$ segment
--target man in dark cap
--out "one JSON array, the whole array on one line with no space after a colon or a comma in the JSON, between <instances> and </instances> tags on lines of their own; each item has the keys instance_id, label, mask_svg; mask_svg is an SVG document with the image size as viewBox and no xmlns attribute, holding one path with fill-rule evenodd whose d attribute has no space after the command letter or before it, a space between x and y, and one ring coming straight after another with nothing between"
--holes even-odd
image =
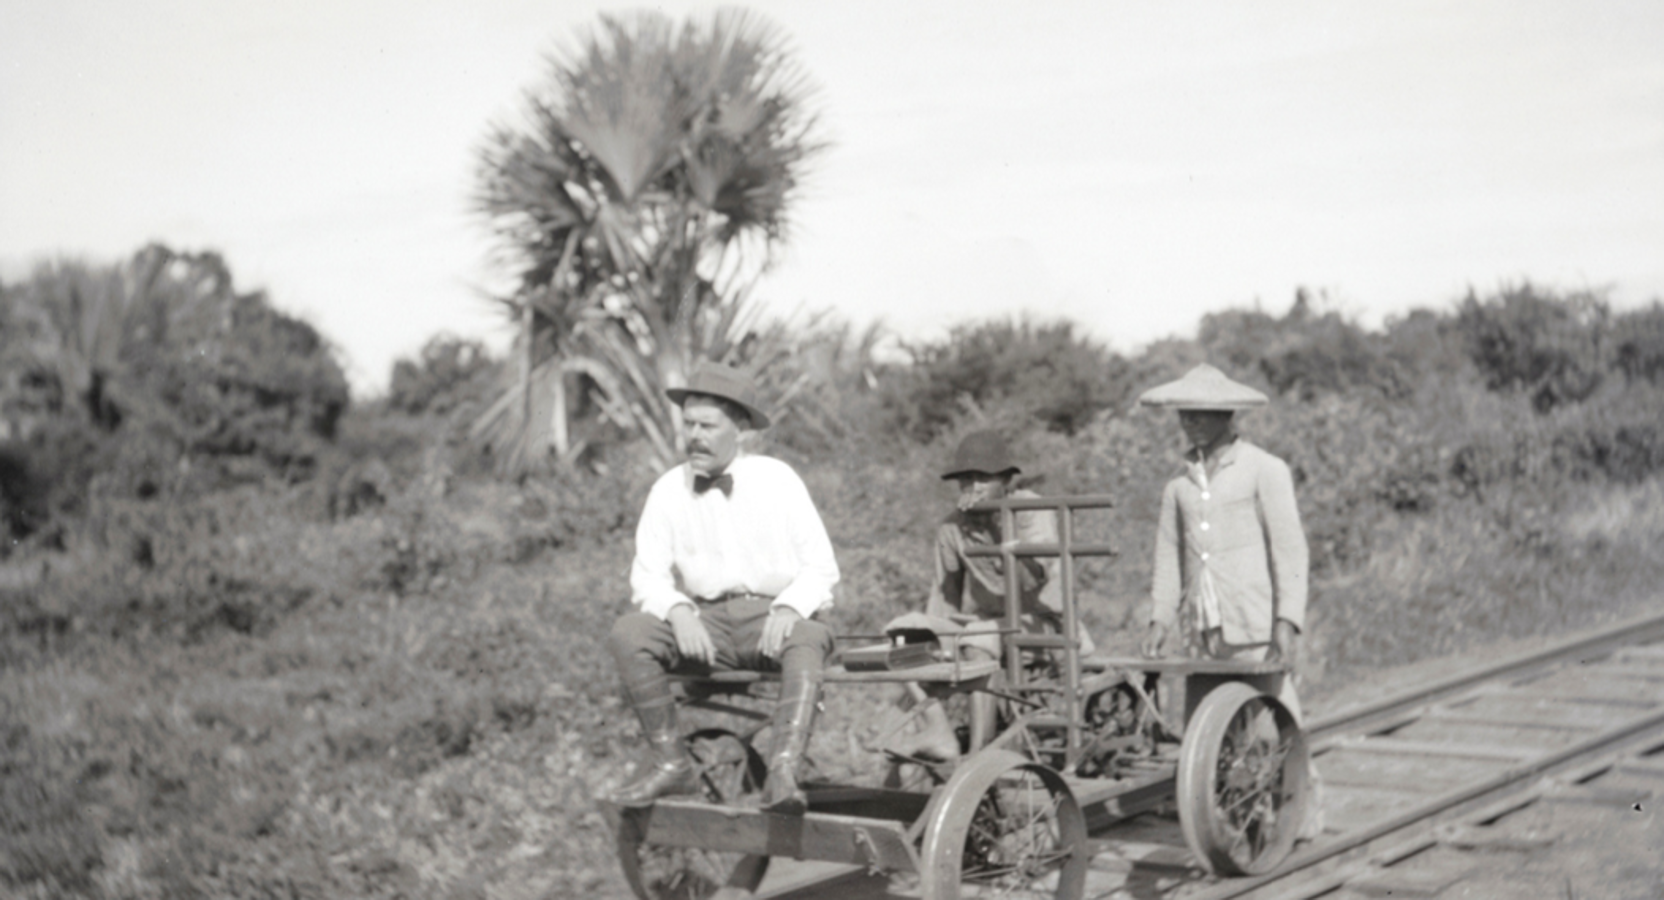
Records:
<instances>
[{"instance_id":1,"label":"man in dark cap","mask_svg":"<svg viewBox=\"0 0 1664 900\"><path fill-rule=\"evenodd\" d=\"M925 611L931 616L968 615L977 618L970 630L996 632L1005 614L1006 581L1002 561L999 557L970 557L964 552L968 547L998 545L1006 542L1057 543L1056 515L1049 511L1020 511L1016 516L1016 535L1002 536L998 512L972 512L971 507L1005 498L1036 498L1039 494L1015 484L1020 471L1004 439L995 431L976 431L962 438L951 464L940 478L957 483L959 493L955 509L937 527L934 555L935 576ZM1018 580L1024 620L1039 630L1044 624L1055 624L1063 611L1060 583L1052 574L1055 563L1030 557L1019 560ZM962 645L979 648L992 658L1000 653L997 634L962 639Z\"/></svg>"},{"instance_id":2,"label":"man in dark cap","mask_svg":"<svg viewBox=\"0 0 1664 900\"><path fill-rule=\"evenodd\" d=\"M997 432L986 430L970 433L961 440L950 466L940 477L958 484L957 508L938 525L933 550L935 573L926 607L926 615L968 621L957 645L968 658L998 659L1001 648L998 632L1005 617L1006 578L1002 558L966 555L967 548L1015 543L1057 543L1058 537L1056 514L1045 510L1018 511L1015 536L1003 536L998 512L972 511L973 506L1006 498L1037 498L1039 494L1015 484L1020 472L1005 440ZM1059 632L1063 605L1055 561L1028 557L1017 560L1022 625L1031 632ZM939 703L924 709L925 728L896 750L906 755L947 760L959 754L958 742ZM991 694L974 694L972 720L974 746L994 725ZM1083 627L1080 631L1081 653L1093 653L1094 645ZM913 690L914 700L923 701L923 694Z\"/></svg>"},{"instance_id":3,"label":"man in dark cap","mask_svg":"<svg viewBox=\"0 0 1664 900\"><path fill-rule=\"evenodd\" d=\"M1256 389L1231 380L1216 368L1204 363L1177 380L1148 390L1139 398L1142 405L1176 410L1189 448L1185 456L1186 472L1166 485L1161 502L1154 561L1151 622L1141 650L1149 657L1161 656L1170 634L1176 632L1189 655L1222 659L1283 659L1290 674L1278 678L1277 698L1298 721L1303 717L1294 682L1307 603L1308 553L1290 470L1284 461L1236 435L1232 422L1235 412L1267 404L1267 397ZM1321 787L1315 765L1310 771L1314 794L1300 837L1310 839L1322 831Z\"/></svg>"},{"instance_id":4,"label":"man in dark cap","mask_svg":"<svg viewBox=\"0 0 1664 900\"><path fill-rule=\"evenodd\" d=\"M684 387L665 392L680 406L687 444L687 462L666 472L653 484L638 525L631 577L632 601L638 609L617 621L608 642L629 699L652 750L651 763L615 796L622 805L644 805L660 797L696 790L696 769L681 740L667 673L740 669L781 671L781 695L774 711L764 806L774 812L800 814L807 806L795 772L808 743L819 698L820 675L833 646L832 631L814 616L829 607L839 574L830 542L805 485L785 462L741 451L741 433L769 425L750 379L728 367L702 363Z\"/></svg>"}]
</instances>

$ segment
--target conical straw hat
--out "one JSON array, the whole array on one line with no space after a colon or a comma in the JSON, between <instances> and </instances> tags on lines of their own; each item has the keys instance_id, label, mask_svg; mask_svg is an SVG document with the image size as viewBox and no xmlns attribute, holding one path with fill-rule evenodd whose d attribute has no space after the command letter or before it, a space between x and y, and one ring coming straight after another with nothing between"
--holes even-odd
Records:
<instances>
[{"instance_id":1,"label":"conical straw hat","mask_svg":"<svg viewBox=\"0 0 1664 900\"><path fill-rule=\"evenodd\" d=\"M1203 364L1197 366L1178 379L1147 390L1139 398L1140 405L1177 410L1238 410L1267 405L1268 397L1258 390L1230 379L1218 369L1210 365Z\"/></svg>"}]
</instances>

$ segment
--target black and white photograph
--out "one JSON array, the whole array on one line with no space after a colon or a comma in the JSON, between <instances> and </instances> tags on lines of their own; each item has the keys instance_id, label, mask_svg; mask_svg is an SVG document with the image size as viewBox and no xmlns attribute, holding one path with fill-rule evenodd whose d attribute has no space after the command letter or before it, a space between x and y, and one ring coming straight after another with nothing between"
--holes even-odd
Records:
<instances>
[{"instance_id":1,"label":"black and white photograph","mask_svg":"<svg viewBox=\"0 0 1664 900\"><path fill-rule=\"evenodd\" d=\"M0 14L0 891L4 900L1265 900L1664 900L1664 6L1651 0L1185 0L604 2L600 0L7 0Z\"/></svg>"}]
</instances>

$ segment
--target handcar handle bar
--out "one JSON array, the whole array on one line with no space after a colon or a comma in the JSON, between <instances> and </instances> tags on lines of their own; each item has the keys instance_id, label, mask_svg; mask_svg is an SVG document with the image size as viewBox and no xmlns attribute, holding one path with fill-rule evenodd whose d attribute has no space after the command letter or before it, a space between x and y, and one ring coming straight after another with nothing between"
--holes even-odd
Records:
<instances>
[{"instance_id":1,"label":"handcar handle bar","mask_svg":"<svg viewBox=\"0 0 1664 900\"><path fill-rule=\"evenodd\" d=\"M1037 647L1053 643L1023 634L1018 567L1018 558L1058 558L1062 605L1062 646L1046 648L1063 654L1065 717L1071 723L1067 728L1067 758L1072 766L1084 743L1079 723L1083 703L1079 647L1080 629L1073 560L1078 557L1115 557L1118 551L1106 543L1075 543L1074 512L1084 509L1108 509L1115 505L1109 494L1022 498L1005 498L973 505L968 511L998 513L1001 536L1015 536L1018 512L1049 511L1055 514L1058 538L1055 542L1005 544L998 546L966 547L966 556L999 557L1005 561L1005 620L1001 640L1009 690L1022 691L1027 685L1020 652L1024 646Z\"/></svg>"}]
</instances>

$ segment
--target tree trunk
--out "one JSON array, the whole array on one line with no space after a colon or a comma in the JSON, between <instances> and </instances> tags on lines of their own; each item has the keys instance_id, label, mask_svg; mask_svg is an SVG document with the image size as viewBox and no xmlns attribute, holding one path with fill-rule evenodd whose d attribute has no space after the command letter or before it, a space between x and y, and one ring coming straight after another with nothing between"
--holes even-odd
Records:
<instances>
[{"instance_id":1,"label":"tree trunk","mask_svg":"<svg viewBox=\"0 0 1664 900\"><path fill-rule=\"evenodd\" d=\"M567 414L567 403L565 385L565 372L563 367L557 366L552 383L551 426L551 446L558 459L564 459L569 451L569 440Z\"/></svg>"}]
</instances>

